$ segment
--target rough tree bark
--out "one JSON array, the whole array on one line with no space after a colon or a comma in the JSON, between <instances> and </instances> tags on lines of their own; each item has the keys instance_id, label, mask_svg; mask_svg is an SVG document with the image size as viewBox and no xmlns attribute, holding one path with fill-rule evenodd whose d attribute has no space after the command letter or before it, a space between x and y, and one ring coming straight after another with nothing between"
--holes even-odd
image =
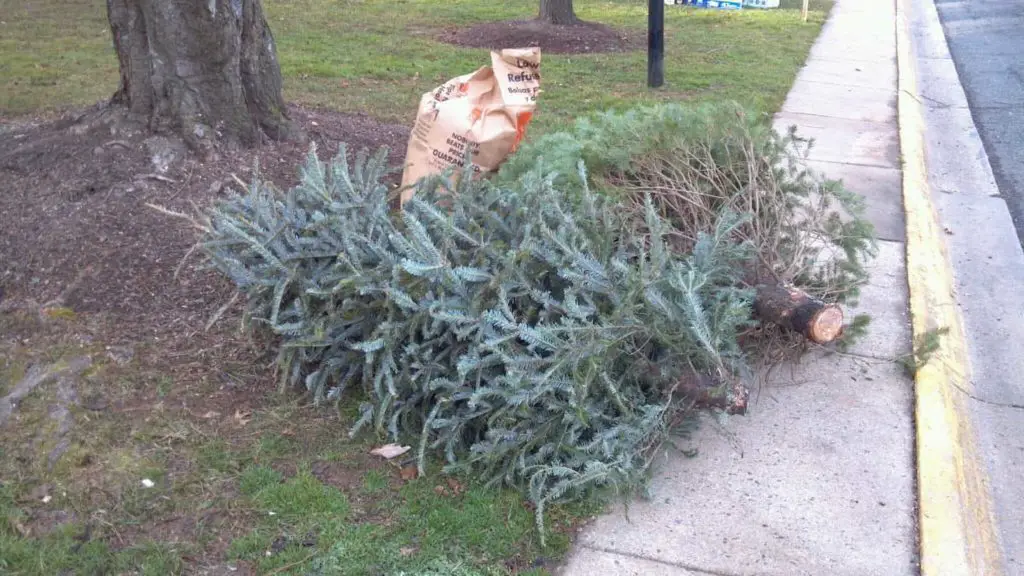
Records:
<instances>
[{"instance_id":1,"label":"rough tree bark","mask_svg":"<svg viewBox=\"0 0 1024 576\"><path fill-rule=\"evenodd\" d=\"M776 324L785 329L800 333L813 342L823 344L832 342L842 334L844 317L842 310L839 306L823 303L797 288L775 285L761 285L757 287L754 306L755 312L762 320Z\"/></svg>"},{"instance_id":2,"label":"rough tree bark","mask_svg":"<svg viewBox=\"0 0 1024 576\"><path fill-rule=\"evenodd\" d=\"M152 130L177 132L193 147L201 146L215 137L248 145L257 143L261 132L274 139L287 139L301 136L288 116L281 90L281 78L274 40L263 13L260 0L107 0L108 16L120 65L120 85L112 100L127 107L131 117L145 121Z\"/></svg>"},{"instance_id":3,"label":"rough tree bark","mask_svg":"<svg viewBox=\"0 0 1024 576\"><path fill-rule=\"evenodd\" d=\"M573 7L572 0L540 0L540 9L538 19L543 22L556 25L572 25L579 24L580 21L575 14Z\"/></svg>"}]
</instances>

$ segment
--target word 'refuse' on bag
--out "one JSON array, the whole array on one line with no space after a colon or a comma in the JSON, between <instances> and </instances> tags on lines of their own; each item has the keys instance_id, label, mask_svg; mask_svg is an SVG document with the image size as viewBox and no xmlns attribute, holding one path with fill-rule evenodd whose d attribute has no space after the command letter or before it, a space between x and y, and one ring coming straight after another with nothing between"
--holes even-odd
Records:
<instances>
[{"instance_id":1,"label":"word 'refuse' on bag","mask_svg":"<svg viewBox=\"0 0 1024 576\"><path fill-rule=\"evenodd\" d=\"M492 172L516 149L534 112L540 89L540 48L508 49L491 52L492 65L450 80L433 91L422 95L415 124L410 136L402 182L403 191L401 199L403 204L414 194L411 186L422 177L440 173L452 166L463 167L467 149L471 148L473 169L476 174Z\"/></svg>"}]
</instances>

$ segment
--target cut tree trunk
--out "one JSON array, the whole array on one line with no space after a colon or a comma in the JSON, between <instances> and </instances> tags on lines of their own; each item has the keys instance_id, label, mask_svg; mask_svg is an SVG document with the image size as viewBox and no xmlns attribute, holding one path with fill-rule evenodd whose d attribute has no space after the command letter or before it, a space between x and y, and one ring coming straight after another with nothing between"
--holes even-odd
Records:
<instances>
[{"instance_id":1,"label":"cut tree trunk","mask_svg":"<svg viewBox=\"0 0 1024 576\"><path fill-rule=\"evenodd\" d=\"M281 78L274 40L263 13L260 0L107 0L108 16L120 68L120 85L112 101L127 106L130 116L145 121L151 130L176 132L195 148L215 138L251 145L258 142L261 132L274 139L289 139L301 136L288 115L282 95Z\"/></svg>"},{"instance_id":2,"label":"cut tree trunk","mask_svg":"<svg viewBox=\"0 0 1024 576\"><path fill-rule=\"evenodd\" d=\"M540 9L538 19L543 22L556 25L575 25L581 23L574 12L572 0L540 0Z\"/></svg>"},{"instance_id":3,"label":"cut tree trunk","mask_svg":"<svg viewBox=\"0 0 1024 576\"><path fill-rule=\"evenodd\" d=\"M813 342L823 344L831 343L842 334L844 317L842 310L839 306L825 303L796 288L778 285L761 285L757 288L754 306L756 314L761 320L775 324L785 329L800 333Z\"/></svg>"}]
</instances>

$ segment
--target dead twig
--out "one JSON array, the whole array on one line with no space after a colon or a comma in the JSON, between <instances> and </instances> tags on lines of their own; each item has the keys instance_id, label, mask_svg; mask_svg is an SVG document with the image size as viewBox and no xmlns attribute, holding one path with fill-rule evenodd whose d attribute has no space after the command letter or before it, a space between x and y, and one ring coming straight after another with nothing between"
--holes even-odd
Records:
<instances>
[{"instance_id":1,"label":"dead twig","mask_svg":"<svg viewBox=\"0 0 1024 576\"><path fill-rule=\"evenodd\" d=\"M278 574L302 564L313 558L317 552L315 551L308 554L300 560L281 566L276 569L272 571L267 573L267 576L272 576Z\"/></svg>"},{"instance_id":2,"label":"dead twig","mask_svg":"<svg viewBox=\"0 0 1024 576\"><path fill-rule=\"evenodd\" d=\"M169 177L154 173L149 174L144 174L136 176L139 179L150 179L172 184L176 184L179 182Z\"/></svg>"},{"instance_id":3,"label":"dead twig","mask_svg":"<svg viewBox=\"0 0 1024 576\"><path fill-rule=\"evenodd\" d=\"M216 313L212 316L206 324L204 330L208 331L220 318L237 300L239 296L240 292L236 292L229 301L219 308Z\"/></svg>"},{"instance_id":4,"label":"dead twig","mask_svg":"<svg viewBox=\"0 0 1024 576\"><path fill-rule=\"evenodd\" d=\"M239 178L236 174L232 173L231 178L244 190L248 189L249 185Z\"/></svg>"},{"instance_id":5,"label":"dead twig","mask_svg":"<svg viewBox=\"0 0 1024 576\"><path fill-rule=\"evenodd\" d=\"M177 197L183 190L187 188L191 181L194 172L194 168L190 168L188 175L178 188L168 197L169 200Z\"/></svg>"},{"instance_id":6,"label":"dead twig","mask_svg":"<svg viewBox=\"0 0 1024 576\"><path fill-rule=\"evenodd\" d=\"M179 275L185 264L189 258L201 245L200 243L196 243L190 248L182 258L179 263L175 269L173 276L174 279L177 279Z\"/></svg>"},{"instance_id":7,"label":"dead twig","mask_svg":"<svg viewBox=\"0 0 1024 576\"><path fill-rule=\"evenodd\" d=\"M208 232L209 228L205 224L195 217L181 212L175 211L159 205L150 203L146 203L145 205L150 208L165 215L186 220L190 222L199 232Z\"/></svg>"}]
</instances>

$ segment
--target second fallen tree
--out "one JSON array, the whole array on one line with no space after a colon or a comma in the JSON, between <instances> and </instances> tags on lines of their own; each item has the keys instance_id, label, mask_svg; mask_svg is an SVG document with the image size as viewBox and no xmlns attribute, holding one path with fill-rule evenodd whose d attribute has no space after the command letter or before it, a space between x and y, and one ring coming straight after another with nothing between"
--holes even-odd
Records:
<instances>
[{"instance_id":1,"label":"second fallen tree","mask_svg":"<svg viewBox=\"0 0 1024 576\"><path fill-rule=\"evenodd\" d=\"M837 182L806 168L806 154L810 144L792 131L781 134L739 106L724 103L704 106L660 105L606 113L582 120L570 134L549 134L525 145L503 168L498 177L509 183L540 162L559 175L557 185L576 189L586 184L575 166L582 161L588 169L585 175L589 187L606 189L616 197L632 200L634 212L642 216L648 198L672 227L667 236L673 250L684 255L692 250L698 235L712 231L724 212L748 215L747 221L736 230L736 239L749 243L756 255L745 272L745 285L757 291L757 319L802 334L815 343L828 344L842 336L843 312L838 305L855 296L868 277L864 265L876 252L874 229L864 216L863 200Z\"/></svg>"}]
</instances>

